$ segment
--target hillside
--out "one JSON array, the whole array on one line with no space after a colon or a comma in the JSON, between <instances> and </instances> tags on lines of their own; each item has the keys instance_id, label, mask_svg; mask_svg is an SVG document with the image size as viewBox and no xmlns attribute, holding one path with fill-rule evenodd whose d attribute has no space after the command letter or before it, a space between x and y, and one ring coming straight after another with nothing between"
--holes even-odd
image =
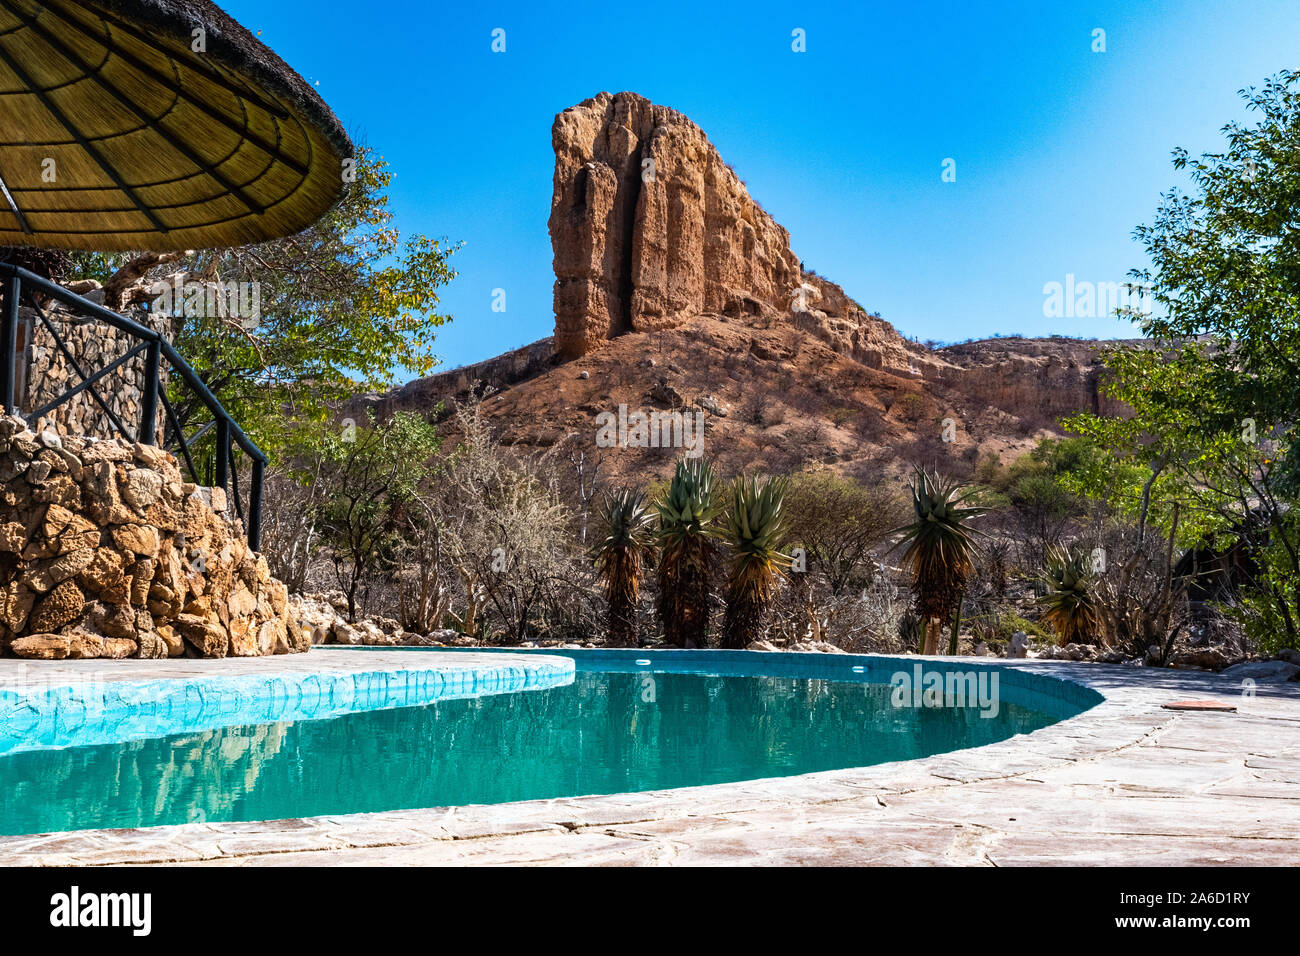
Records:
<instances>
[{"instance_id":1,"label":"hillside","mask_svg":"<svg viewBox=\"0 0 1300 956\"><path fill-rule=\"evenodd\" d=\"M1096 407L1099 343L1059 339L990 340L930 351L931 376L903 375L868 367L794 324L756 325L709 313L667 331L626 333L567 363L555 358L549 339L490 361L433 376L365 401L383 417L397 410L429 410L439 402L465 396L474 382L496 389L483 408L505 443L536 451L563 442L601 458L610 476L642 478L667 474L679 449L629 446L602 450L596 444L601 412L617 415L619 403L644 412L676 410L703 417L705 453L726 470L786 471L819 462L862 478L916 464L944 463L946 469L964 472L987 453L1011 458L1032 448L1039 437L1059 432L1054 423L1060 415ZM951 442L943 441L943 419L952 419Z\"/></svg>"},{"instance_id":2,"label":"hillside","mask_svg":"<svg viewBox=\"0 0 1300 956\"><path fill-rule=\"evenodd\" d=\"M665 473L692 433L674 435L676 447L642 447L634 416L680 412L682 425L703 427L703 451L729 473L742 470L787 471L817 462L863 477L919 463L968 472L983 455L1013 456L1031 448L1064 414L1105 407L1098 395L1101 343L1069 339L996 339L932 349L910 342L879 316L870 314L834 283L805 270L790 248L789 234L752 200L737 175L689 118L630 93L601 94L558 115L552 131L556 162L549 227L554 251L556 334L524 348L357 401L384 415L398 409L427 411L446 399L464 395L475 382L497 390L484 407L505 443L541 449L563 441L603 459L606 475L642 478ZM611 443L601 429L622 405L633 427Z\"/></svg>"}]
</instances>

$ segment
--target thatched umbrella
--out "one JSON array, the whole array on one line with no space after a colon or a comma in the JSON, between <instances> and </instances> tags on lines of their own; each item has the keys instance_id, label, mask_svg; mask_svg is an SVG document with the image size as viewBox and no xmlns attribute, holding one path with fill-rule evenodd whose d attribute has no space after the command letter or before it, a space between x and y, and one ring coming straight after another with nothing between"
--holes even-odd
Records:
<instances>
[{"instance_id":1,"label":"thatched umbrella","mask_svg":"<svg viewBox=\"0 0 1300 956\"><path fill-rule=\"evenodd\" d=\"M351 144L335 116L305 80L219 8L201 0L0 0L0 244L107 251L192 249L240 245L295 233L319 218L340 195Z\"/></svg>"}]
</instances>

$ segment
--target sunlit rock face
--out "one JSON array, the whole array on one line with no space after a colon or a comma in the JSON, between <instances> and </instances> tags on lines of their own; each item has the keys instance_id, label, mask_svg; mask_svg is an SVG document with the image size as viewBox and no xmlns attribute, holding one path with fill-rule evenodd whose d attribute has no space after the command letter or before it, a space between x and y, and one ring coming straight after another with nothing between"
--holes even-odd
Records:
<instances>
[{"instance_id":1,"label":"sunlit rock face","mask_svg":"<svg viewBox=\"0 0 1300 956\"><path fill-rule=\"evenodd\" d=\"M1084 410L1117 415L1126 411L1105 393L1104 341L1003 337L948 346L907 340L878 315L865 311L837 285L803 268L784 229L759 206L701 129L683 115L632 93L602 93L558 114L552 132L555 164L549 228L553 243L555 334L523 348L351 402L342 413L356 419L372 409L381 417L403 409L422 413L463 398L477 386L492 390L482 410L505 445L534 450L596 437L596 416L620 407L706 415L707 454L723 472L783 472L826 466L873 481L881 466L907 469L916 461L941 464L968 475L982 459L1014 460L1046 436L1062 434L1061 419ZM664 449L625 446L602 461L605 476L638 483L660 476L670 457Z\"/></svg>"},{"instance_id":2,"label":"sunlit rock face","mask_svg":"<svg viewBox=\"0 0 1300 956\"><path fill-rule=\"evenodd\" d=\"M549 225L554 254L555 346L561 358L574 358L625 332L672 328L705 313L769 321L783 317L799 323L874 368L908 369L908 349L891 326L867 313L834 284L803 270L799 258L791 251L789 234L750 197L744 184L697 125L681 114L632 93L602 93L557 115L551 136L556 159Z\"/></svg>"}]
</instances>

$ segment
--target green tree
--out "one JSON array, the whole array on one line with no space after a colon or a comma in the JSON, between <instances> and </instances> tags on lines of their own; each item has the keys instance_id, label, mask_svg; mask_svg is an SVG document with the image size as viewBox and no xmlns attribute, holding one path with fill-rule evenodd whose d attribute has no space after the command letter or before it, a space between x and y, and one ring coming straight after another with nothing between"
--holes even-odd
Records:
<instances>
[{"instance_id":1,"label":"green tree","mask_svg":"<svg viewBox=\"0 0 1300 956\"><path fill-rule=\"evenodd\" d=\"M705 459L682 459L678 461L669 487L656 502L657 522L656 535L660 550L658 610L667 644L680 647L706 647L712 599L711 567L717 552L716 540L719 533L715 523L719 510L713 469Z\"/></svg>"},{"instance_id":2,"label":"green tree","mask_svg":"<svg viewBox=\"0 0 1300 956\"><path fill-rule=\"evenodd\" d=\"M912 573L917 613L925 624L923 654L937 654L939 632L943 621L957 614L967 583L974 573L975 532L967 523L984 512L983 508L961 507L971 494L950 479L918 469L912 488L915 521L900 529L904 535L895 547L906 545L901 564ZM954 618L954 634L958 626Z\"/></svg>"},{"instance_id":3,"label":"green tree","mask_svg":"<svg viewBox=\"0 0 1300 956\"><path fill-rule=\"evenodd\" d=\"M1031 566L1042 563L1053 544L1064 536L1065 530L1080 511L1078 498L1060 483L1055 476L1044 470L1018 478L1008 489L1009 504L1020 532L1021 555Z\"/></svg>"},{"instance_id":4,"label":"green tree","mask_svg":"<svg viewBox=\"0 0 1300 956\"><path fill-rule=\"evenodd\" d=\"M816 570L824 577L832 597L837 597L856 586L863 586L869 578L872 552L905 517L906 502L884 484L865 484L827 470L800 472L792 478L784 496L784 510L789 520L791 540L804 548L810 572Z\"/></svg>"},{"instance_id":5,"label":"green tree","mask_svg":"<svg viewBox=\"0 0 1300 956\"><path fill-rule=\"evenodd\" d=\"M330 490L320 504L319 530L322 542L330 551L338 584L347 596L349 620L356 620L358 586L373 572L394 566L407 510L416 502L428 461L441 444L434 427L418 415L401 411L380 425L372 420L365 426L328 432L321 441L319 478Z\"/></svg>"},{"instance_id":6,"label":"green tree","mask_svg":"<svg viewBox=\"0 0 1300 956\"><path fill-rule=\"evenodd\" d=\"M1156 308L1132 315L1152 341L1149 346L1111 348L1105 357L1112 375L1102 389L1132 410L1132 417L1074 416L1066 425L1116 455L1130 474L1100 479L1117 502L1135 515L1142 531L1152 521L1167 532L1180 512L1185 539L1234 540L1244 525L1263 524L1267 542L1255 556L1260 570L1247 590L1247 618L1265 643L1297 645L1300 635L1300 529L1287 515L1296 498L1296 425L1300 404L1300 194L1300 75L1285 72L1241 93L1258 123L1225 125L1226 149L1194 159L1183 148L1173 151L1174 167L1191 173L1192 191L1172 190L1164 196L1153 222L1136 229L1152 265L1131 273L1137 285L1148 288Z\"/></svg>"},{"instance_id":7,"label":"green tree","mask_svg":"<svg viewBox=\"0 0 1300 956\"><path fill-rule=\"evenodd\" d=\"M403 240L394 223L387 190L394 176L387 163L370 148L356 148L356 178L325 217L297 235L248 246L172 254L75 254L75 274L105 281L105 302L111 307L171 305L174 345L247 432L275 458L298 440L290 433L297 425L320 425L331 418L331 404L367 391L382 390L404 376L429 374L437 364L432 348L435 330L449 319L437 313L438 289L456 277L447 260L457 247L419 234ZM161 298L159 282L170 285L177 276L185 283L257 283L257 316L222 314L197 295ZM168 392L183 425L196 427L206 421L206 410L174 380Z\"/></svg>"},{"instance_id":8,"label":"green tree","mask_svg":"<svg viewBox=\"0 0 1300 956\"><path fill-rule=\"evenodd\" d=\"M1062 647L1071 643L1095 643L1100 637L1100 616L1094 591L1095 579L1092 573L1089 556L1080 549L1070 550L1053 546L1048 553L1044 576L1047 587L1046 593L1037 600L1042 610L1041 621L1056 630Z\"/></svg>"}]
</instances>

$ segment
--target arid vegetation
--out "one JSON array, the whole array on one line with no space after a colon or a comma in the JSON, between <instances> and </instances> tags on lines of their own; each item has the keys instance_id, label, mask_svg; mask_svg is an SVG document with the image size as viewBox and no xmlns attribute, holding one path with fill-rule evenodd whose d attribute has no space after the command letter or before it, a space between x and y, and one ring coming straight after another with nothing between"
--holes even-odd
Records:
<instances>
[{"instance_id":1,"label":"arid vegetation","mask_svg":"<svg viewBox=\"0 0 1300 956\"><path fill-rule=\"evenodd\" d=\"M1146 337L1098 349L1061 339L1036 344L1016 339L934 352L906 342L832 296L844 318L710 313L680 317L668 328L627 332L570 362L545 360L503 393L408 408L287 449L269 490L266 546L277 572L298 590L336 590L349 618L378 615L438 642L837 648L854 651L1042 654L1216 669L1252 653L1270 653L1300 645L1300 533L1294 441L1300 349L1296 311L1295 179L1300 80L1284 73L1246 96L1260 122L1227 128L1228 149L1194 159L1176 151L1173 165L1191 173L1191 191L1168 193L1150 225L1137 229L1152 266L1132 274L1158 308L1132 316ZM648 402L656 412L702 415L705 455L654 444L602 448L592 442L594 415ZM872 340L866 352L840 335L850 326Z\"/></svg>"},{"instance_id":2,"label":"arid vegetation","mask_svg":"<svg viewBox=\"0 0 1300 956\"><path fill-rule=\"evenodd\" d=\"M1199 666L1238 659L1252 648L1234 622L1236 599L1198 600L1198 581L1175 568L1189 540L1117 515L1104 501L1077 491L1113 460L1085 439L1045 440L1034 452L1008 463L984 459L969 482L934 472L864 481L816 466L789 476L718 475L706 459L666 461L671 474L638 488L603 480L598 458L568 453L564 444L527 455L498 443L485 423L480 400L459 404L438 427L404 413L385 423L367 423L327 453L272 476L268 506L297 517L268 526L268 552L276 571L305 591L335 591L338 611L351 618L390 618L408 633L437 643L792 648L898 653L1008 654L1018 631L1039 654Z\"/></svg>"}]
</instances>

